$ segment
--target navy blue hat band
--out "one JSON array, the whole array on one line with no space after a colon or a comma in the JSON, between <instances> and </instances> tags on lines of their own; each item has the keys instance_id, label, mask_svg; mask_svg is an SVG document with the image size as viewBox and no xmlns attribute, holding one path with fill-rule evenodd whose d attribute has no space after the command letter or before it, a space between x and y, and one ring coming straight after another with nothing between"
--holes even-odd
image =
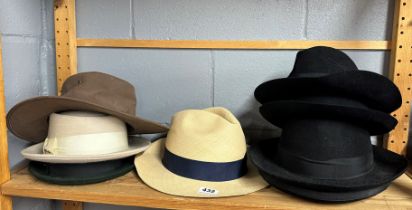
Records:
<instances>
[{"instance_id":1,"label":"navy blue hat band","mask_svg":"<svg viewBox=\"0 0 412 210\"><path fill-rule=\"evenodd\" d=\"M188 178L197 180L219 182L228 181L236 179L241 177L246 174L247 170L247 165L246 156L242 159L236 161L230 162L206 162L195 160L185 158L174 154L165 148L164 155L162 161L163 165L170 171L175 174Z\"/></svg>"}]
</instances>

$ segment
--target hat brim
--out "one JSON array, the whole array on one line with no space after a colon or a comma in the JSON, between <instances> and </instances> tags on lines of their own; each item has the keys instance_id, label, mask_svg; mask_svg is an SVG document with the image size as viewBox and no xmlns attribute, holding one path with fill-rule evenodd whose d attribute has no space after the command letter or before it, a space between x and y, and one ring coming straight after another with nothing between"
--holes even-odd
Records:
<instances>
[{"instance_id":1,"label":"hat brim","mask_svg":"<svg viewBox=\"0 0 412 210\"><path fill-rule=\"evenodd\" d=\"M281 101L276 101L264 104L260 108L260 112L263 117L271 123L281 128L282 128L285 123L292 119L301 118L315 118L319 119L323 118L330 119L335 119L343 121L347 121L358 125L368 130L371 135L377 135L386 133L393 129L397 125L397 120L388 114L377 110L347 106L343 106L332 104L328 104L295 100L285 100Z\"/></svg>"},{"instance_id":2,"label":"hat brim","mask_svg":"<svg viewBox=\"0 0 412 210\"><path fill-rule=\"evenodd\" d=\"M158 123L125 113L112 110L100 105L73 98L61 96L41 96L35 98L29 99L19 103L10 110L7 115L7 125L9 129L13 134L22 139L33 142L41 142L46 138L48 131L48 119L50 114L66 111L88 111L104 113L116 117L125 122L128 126L128 134L141 134L166 132L168 128Z\"/></svg>"},{"instance_id":3,"label":"hat brim","mask_svg":"<svg viewBox=\"0 0 412 210\"><path fill-rule=\"evenodd\" d=\"M372 170L365 174L354 178L346 179L319 179L298 174L288 171L278 164L273 151L277 150L279 138L261 141L251 147L249 151L249 155L253 164L260 170L282 182L291 183L295 186L299 186L303 188L323 192L334 192L336 193L350 191L355 191L370 190L385 186L404 173L407 166L407 160L402 156L387 150L374 146L373 145L374 164Z\"/></svg>"},{"instance_id":4,"label":"hat brim","mask_svg":"<svg viewBox=\"0 0 412 210\"><path fill-rule=\"evenodd\" d=\"M351 191L331 192L314 190L305 188L304 187L296 186L292 183L285 182L276 178L276 177L270 175L265 172L260 170L259 172L265 180L273 186L285 192L308 199L319 201L330 202L347 202L354 201L370 197L375 195L385 190L389 185L389 184L368 189L364 190Z\"/></svg>"},{"instance_id":5,"label":"hat brim","mask_svg":"<svg viewBox=\"0 0 412 210\"><path fill-rule=\"evenodd\" d=\"M272 101L283 100L294 98L301 96L318 95L326 95L330 94L335 95L348 96L365 104L369 107L389 113L401 106L402 101L399 89L387 78L379 74L367 71L360 70L356 71L350 71L331 74L325 76L313 77L292 77L276 79L265 82L258 86L254 93L256 99L262 104Z\"/></svg>"},{"instance_id":6,"label":"hat brim","mask_svg":"<svg viewBox=\"0 0 412 210\"><path fill-rule=\"evenodd\" d=\"M129 147L125 150L113 153L96 155L69 155L47 154L43 154L43 142L28 147L22 150L21 153L24 158L34 161L50 163L88 163L106 161L120 159L128 157L133 156L146 150L150 146L150 141L142 138L133 137L129 137Z\"/></svg>"},{"instance_id":7,"label":"hat brim","mask_svg":"<svg viewBox=\"0 0 412 210\"><path fill-rule=\"evenodd\" d=\"M412 163L409 163L408 166L406 173L406 175L412 179Z\"/></svg>"},{"instance_id":8,"label":"hat brim","mask_svg":"<svg viewBox=\"0 0 412 210\"><path fill-rule=\"evenodd\" d=\"M125 174L133 170L135 165L133 163L134 157L129 157L129 158L107 161L91 163L73 164L61 164L47 163L31 161L29 165L29 171L32 175L40 180L50 183L62 185L80 185L97 183L116 178Z\"/></svg>"},{"instance_id":9,"label":"hat brim","mask_svg":"<svg viewBox=\"0 0 412 210\"><path fill-rule=\"evenodd\" d=\"M222 197L242 195L248 194L264 188L269 185L261 178L257 170L257 169L250 164L248 164L248 172L243 176L237 179L231 181L217 182L204 181L187 178L174 174L164 167L162 163L162 157L165 143L165 139L160 139L152 144L144 153L135 159L135 165L139 176L147 185L161 192L173 195L193 197ZM216 190L214 194L209 194L199 193L199 189L206 188L204 187Z\"/></svg>"}]
</instances>

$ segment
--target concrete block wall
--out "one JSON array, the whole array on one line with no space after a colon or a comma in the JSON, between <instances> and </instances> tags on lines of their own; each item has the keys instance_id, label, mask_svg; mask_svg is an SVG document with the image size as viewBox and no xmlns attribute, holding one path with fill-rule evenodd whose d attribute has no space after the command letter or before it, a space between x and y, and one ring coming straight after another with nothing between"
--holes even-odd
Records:
<instances>
[{"instance_id":1,"label":"concrete block wall","mask_svg":"<svg viewBox=\"0 0 412 210\"><path fill-rule=\"evenodd\" d=\"M343 1L335 0L200 0L196 1L186 0L98 0L78 0L77 5L77 27L78 37L85 38L160 39L225 39L248 40L269 39L366 40L390 40L393 11L393 1L381 0L347 0ZM173 113L183 109L222 106L229 108L240 120L249 139L261 138L277 135L280 131L263 120L258 113L259 104L253 99L253 92L256 86L266 80L287 76L292 68L296 54L296 50L204 50L81 48L78 52L78 72L93 71L100 71L112 74L127 80L136 86L138 98L138 113L144 117L168 124ZM55 94L55 79L54 65L52 0L20 0L12 1L0 0L0 30L3 35L7 108L19 101L37 95ZM355 61L359 68L387 75L389 63L389 53L381 51L346 51ZM60 209L60 204L41 200L15 199L15 205L22 209ZM10 153L12 165L22 159L18 151L25 146L25 142L10 136ZM133 207L119 207L108 205L85 204L85 210L138 209Z\"/></svg>"},{"instance_id":2,"label":"concrete block wall","mask_svg":"<svg viewBox=\"0 0 412 210\"><path fill-rule=\"evenodd\" d=\"M393 4L387 1L344 1L306 0L273 1L227 0L197 1L183 0L171 1L149 0L121 1L105 0L98 3L90 1L77 1L77 12L78 37L91 38L162 39L226 39L247 40L270 39L319 39L333 40L340 39L381 40L390 39ZM257 111L259 104L253 99L253 92L256 86L266 80L287 76L293 65L296 51L216 50L135 49L113 49L81 48L78 55L80 72L95 70L106 72L124 78L128 78L136 87L139 100L138 105L138 112L144 116L167 124L174 112L189 108L203 108L211 106L224 106L233 111L240 119L250 138L267 136L279 132L274 127L261 118ZM381 73L387 72L389 54L381 51L348 51L360 68Z\"/></svg>"},{"instance_id":3,"label":"concrete block wall","mask_svg":"<svg viewBox=\"0 0 412 210\"><path fill-rule=\"evenodd\" d=\"M55 85L50 79L54 74L54 56L53 14L53 6L52 1L42 0L20 0L14 1L4 0L0 0L0 32L2 36L3 54L3 67L5 83L6 109L8 110L15 104L20 101L34 96L55 94ZM54 203L48 200L19 198L13 198L13 208L20 210L52 210ZM21 140L9 134L9 157L10 165L13 166L23 159L19 151L27 146L27 142Z\"/></svg>"}]
</instances>

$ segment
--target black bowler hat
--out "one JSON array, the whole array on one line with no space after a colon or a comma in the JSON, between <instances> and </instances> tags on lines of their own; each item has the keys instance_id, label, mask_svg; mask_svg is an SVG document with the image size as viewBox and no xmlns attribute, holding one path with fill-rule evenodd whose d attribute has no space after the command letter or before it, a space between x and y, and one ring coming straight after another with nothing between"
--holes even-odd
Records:
<instances>
[{"instance_id":1,"label":"black bowler hat","mask_svg":"<svg viewBox=\"0 0 412 210\"><path fill-rule=\"evenodd\" d=\"M285 125L280 139L271 139L259 142L250 148L249 153L252 163L256 165L265 180L270 184L284 191L307 198L324 201L341 202L357 200L372 196L384 190L390 183L404 172L408 163L404 157L390 151L371 145L369 133L365 129L346 122L313 118L292 120Z\"/></svg>"},{"instance_id":2,"label":"black bowler hat","mask_svg":"<svg viewBox=\"0 0 412 210\"><path fill-rule=\"evenodd\" d=\"M305 96L322 94L340 96L349 96L355 100L359 101L371 108L388 113L397 109L401 104L401 96L397 87L387 78L379 74L367 71L359 70L353 61L346 54L339 50L329 47L320 46L298 51L293 69L288 78L275 79L264 83L258 86L255 91L255 98L262 104L272 101L290 99L299 96Z\"/></svg>"},{"instance_id":3,"label":"black bowler hat","mask_svg":"<svg viewBox=\"0 0 412 210\"><path fill-rule=\"evenodd\" d=\"M371 109L359 102L349 98L330 96L311 96L307 97L296 97L295 99L274 101L263 104L260 108L260 112L263 117L271 123L281 128L283 128L288 122L297 118L308 118L312 117L328 119L334 119L348 122L363 127L368 131L370 135L377 135L386 133L393 129L397 125L397 120L387 113L380 111Z\"/></svg>"},{"instance_id":4,"label":"black bowler hat","mask_svg":"<svg viewBox=\"0 0 412 210\"><path fill-rule=\"evenodd\" d=\"M72 163L68 164L54 163L48 163L33 161L29 162L29 171L32 175L40 180L50 183L62 185L80 185L97 183L112 179L123 175L131 171L135 168L134 163L134 157L128 157L130 158L119 159L107 161L100 162L86 163Z\"/></svg>"}]
</instances>

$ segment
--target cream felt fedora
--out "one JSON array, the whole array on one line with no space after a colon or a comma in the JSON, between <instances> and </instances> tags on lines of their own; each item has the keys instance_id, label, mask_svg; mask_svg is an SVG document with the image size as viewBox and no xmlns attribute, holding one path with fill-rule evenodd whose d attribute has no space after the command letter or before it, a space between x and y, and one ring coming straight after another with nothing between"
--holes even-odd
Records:
<instances>
[{"instance_id":1,"label":"cream felt fedora","mask_svg":"<svg viewBox=\"0 0 412 210\"><path fill-rule=\"evenodd\" d=\"M156 190L169 194L182 196L199 197L221 197L242 195L254 192L260 190L268 185L260 176L256 168L247 163L246 152L247 148L244 135L240 124L230 111L224 108L217 108L219 107L202 110L186 110L176 113L172 119L172 124L167 137L154 142L143 154L136 157L135 164L138 174L145 183Z\"/></svg>"},{"instance_id":2,"label":"cream felt fedora","mask_svg":"<svg viewBox=\"0 0 412 210\"><path fill-rule=\"evenodd\" d=\"M148 148L150 141L142 138L128 136L126 123L116 117L100 113L74 111L57 114L55 113L50 114L48 135L44 142L33 145L23 150L21 154L27 159L35 161L51 163L83 163L98 162L119 159L129 157L137 154Z\"/></svg>"}]
</instances>

